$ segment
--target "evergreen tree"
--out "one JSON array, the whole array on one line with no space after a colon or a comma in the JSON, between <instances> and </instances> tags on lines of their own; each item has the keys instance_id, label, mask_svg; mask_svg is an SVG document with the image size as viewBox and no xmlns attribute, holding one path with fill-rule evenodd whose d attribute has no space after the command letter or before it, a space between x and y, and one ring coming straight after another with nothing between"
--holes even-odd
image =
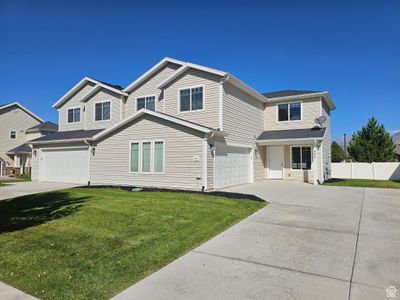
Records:
<instances>
[{"instance_id":1,"label":"evergreen tree","mask_svg":"<svg viewBox=\"0 0 400 300\"><path fill-rule=\"evenodd\" d=\"M345 160L346 156L343 149L339 145L335 140L331 145L331 161L334 162L341 162Z\"/></svg>"},{"instance_id":2,"label":"evergreen tree","mask_svg":"<svg viewBox=\"0 0 400 300\"><path fill-rule=\"evenodd\" d=\"M373 117L369 119L368 123L355 133L353 135L348 147L348 153L353 160L357 162L382 162L393 161L395 156L395 146L389 134L385 129L384 124L379 124L377 118Z\"/></svg>"}]
</instances>

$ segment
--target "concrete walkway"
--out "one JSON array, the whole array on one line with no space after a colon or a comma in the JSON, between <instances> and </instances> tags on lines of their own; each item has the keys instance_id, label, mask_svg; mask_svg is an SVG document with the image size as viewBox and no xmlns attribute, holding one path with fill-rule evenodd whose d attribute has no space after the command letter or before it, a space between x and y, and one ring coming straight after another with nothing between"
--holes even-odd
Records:
<instances>
[{"instance_id":1,"label":"concrete walkway","mask_svg":"<svg viewBox=\"0 0 400 300\"><path fill-rule=\"evenodd\" d=\"M3 283L0 280L0 299L5 300L36 300L38 299L21 291Z\"/></svg>"},{"instance_id":2,"label":"concrete walkway","mask_svg":"<svg viewBox=\"0 0 400 300\"><path fill-rule=\"evenodd\" d=\"M8 199L9 198L13 198L26 195L55 190L73 187L79 185L75 184L64 183L44 182L10 182L9 185L0 187L0 200Z\"/></svg>"},{"instance_id":3,"label":"concrete walkway","mask_svg":"<svg viewBox=\"0 0 400 300\"><path fill-rule=\"evenodd\" d=\"M400 190L351 188L316 186L298 183L267 181L228 189L231 191L256 194L272 203L268 206L197 248L119 294L113 299L313 299L330 299L334 300L347 299L387 299L385 289L391 285L400 289Z\"/></svg>"}]
</instances>

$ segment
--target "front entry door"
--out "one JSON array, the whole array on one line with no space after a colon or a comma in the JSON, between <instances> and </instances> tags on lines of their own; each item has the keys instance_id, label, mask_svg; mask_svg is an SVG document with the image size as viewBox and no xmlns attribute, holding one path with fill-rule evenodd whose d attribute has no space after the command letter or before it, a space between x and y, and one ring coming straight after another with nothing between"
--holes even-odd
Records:
<instances>
[{"instance_id":1,"label":"front entry door","mask_svg":"<svg viewBox=\"0 0 400 300\"><path fill-rule=\"evenodd\" d=\"M270 146L268 151L268 157L269 167L268 178L271 179L283 179L283 171L284 155L284 151L283 146Z\"/></svg>"}]
</instances>

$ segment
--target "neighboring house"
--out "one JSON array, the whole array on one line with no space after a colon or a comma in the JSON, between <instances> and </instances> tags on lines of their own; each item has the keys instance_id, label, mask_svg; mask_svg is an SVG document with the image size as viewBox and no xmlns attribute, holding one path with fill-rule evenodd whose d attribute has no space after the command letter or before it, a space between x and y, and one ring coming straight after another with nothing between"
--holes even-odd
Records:
<instances>
[{"instance_id":1,"label":"neighboring house","mask_svg":"<svg viewBox=\"0 0 400 300\"><path fill-rule=\"evenodd\" d=\"M322 182L330 176L330 111L336 107L327 92L311 91L284 91L261 94L226 72L169 58L165 58L125 88L85 77L52 106L59 112L59 132L33 140L32 179L43 181L58 181L107 185L128 185L203 190L209 190L267 179L299 180L313 183ZM326 120L321 127L316 119L322 116Z\"/></svg>"},{"instance_id":2,"label":"neighboring house","mask_svg":"<svg viewBox=\"0 0 400 300\"><path fill-rule=\"evenodd\" d=\"M400 161L400 131L396 131L391 134L391 136L392 140L395 145L395 151L397 160Z\"/></svg>"},{"instance_id":3,"label":"neighboring house","mask_svg":"<svg viewBox=\"0 0 400 300\"><path fill-rule=\"evenodd\" d=\"M28 142L41 136L57 131L57 125L50 122L45 122L39 117L17 102L13 102L8 104L0 105L0 176L8 175L12 173L16 174L30 172L30 160L32 149Z\"/></svg>"}]
</instances>

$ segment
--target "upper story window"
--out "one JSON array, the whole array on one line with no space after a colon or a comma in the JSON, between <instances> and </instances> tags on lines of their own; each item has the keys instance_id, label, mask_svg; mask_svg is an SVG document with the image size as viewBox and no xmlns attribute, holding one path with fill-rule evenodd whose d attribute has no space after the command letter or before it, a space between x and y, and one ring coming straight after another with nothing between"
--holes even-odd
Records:
<instances>
[{"instance_id":1,"label":"upper story window","mask_svg":"<svg viewBox=\"0 0 400 300\"><path fill-rule=\"evenodd\" d=\"M11 130L13 131L10 131L10 139L16 139L17 137L17 132L15 130Z\"/></svg>"},{"instance_id":2,"label":"upper story window","mask_svg":"<svg viewBox=\"0 0 400 300\"><path fill-rule=\"evenodd\" d=\"M137 111L143 108L150 110L155 111L155 96L146 96L148 97L143 97L137 98Z\"/></svg>"},{"instance_id":3,"label":"upper story window","mask_svg":"<svg viewBox=\"0 0 400 300\"><path fill-rule=\"evenodd\" d=\"M301 102L292 102L294 103L278 104L278 122L290 121L294 121L301 120L301 114L302 116L301 109Z\"/></svg>"},{"instance_id":4,"label":"upper story window","mask_svg":"<svg viewBox=\"0 0 400 300\"><path fill-rule=\"evenodd\" d=\"M68 118L67 122L70 123L79 123L80 121L80 108L70 108L72 109L68 109L67 114L68 114Z\"/></svg>"},{"instance_id":5,"label":"upper story window","mask_svg":"<svg viewBox=\"0 0 400 300\"><path fill-rule=\"evenodd\" d=\"M111 104L110 101L107 101L103 102L95 103L95 121L101 121L110 120L110 116L111 112L110 108Z\"/></svg>"},{"instance_id":6,"label":"upper story window","mask_svg":"<svg viewBox=\"0 0 400 300\"><path fill-rule=\"evenodd\" d=\"M204 103L203 87L199 86L201 87L196 87L184 89L179 90L180 100L180 110L181 112L194 110L199 110L203 109Z\"/></svg>"}]
</instances>

